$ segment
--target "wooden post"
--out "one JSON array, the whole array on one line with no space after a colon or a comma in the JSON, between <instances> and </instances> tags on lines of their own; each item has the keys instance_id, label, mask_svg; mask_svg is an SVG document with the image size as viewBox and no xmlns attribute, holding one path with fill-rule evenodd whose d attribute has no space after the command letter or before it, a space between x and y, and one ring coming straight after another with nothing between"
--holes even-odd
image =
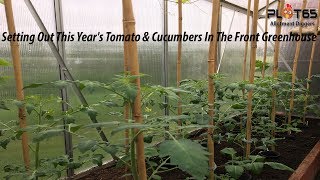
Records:
<instances>
[{"instance_id":1,"label":"wooden post","mask_svg":"<svg viewBox=\"0 0 320 180\"><path fill-rule=\"evenodd\" d=\"M144 150L144 139L143 134L142 132L137 135L136 140L136 148L137 160L139 180L147 180L146 168ZM135 22L132 4L132 0L122 0L123 10L123 17L124 31L127 35L135 33ZM136 75L136 76L140 74L139 69L137 42L135 41L128 41L127 50L127 56L130 57L129 66L129 70L130 68L131 75ZM133 104L132 110L133 118L137 124L138 123L143 124L143 119L141 109L141 96L140 77L139 77L134 81L137 87L137 95ZM137 132L138 134L138 129Z\"/></svg>"},{"instance_id":2,"label":"wooden post","mask_svg":"<svg viewBox=\"0 0 320 180\"><path fill-rule=\"evenodd\" d=\"M14 74L16 85L16 94L17 100L22 101L24 101L23 80L22 77L22 71L20 55L20 50L19 43L16 41L11 41L10 43L11 47L11 51L14 70ZM15 33L16 33L15 25L12 7L12 1L10 0L4 0L5 9L8 27L8 30L11 35ZM30 161L29 152L28 137L26 132L24 132L21 137L22 137L22 147L24 163L26 169L29 170L30 168ZM23 129L27 127L27 125L25 107L20 107L19 110L19 125L21 129Z\"/></svg>"},{"instance_id":3,"label":"wooden post","mask_svg":"<svg viewBox=\"0 0 320 180\"><path fill-rule=\"evenodd\" d=\"M292 85L290 101L290 107L288 117L288 124L290 125L292 120L292 116L294 105L294 92L296 79L296 75L298 63L302 41L301 40L297 42L297 46L296 48L294 60L293 64L292 79ZM307 1L308 0L303 0L302 10L306 9ZM301 37L302 33L302 26L300 26L299 29L299 34ZM299 22L303 23L304 19L302 15ZM288 133L291 134L291 132Z\"/></svg>"},{"instance_id":4,"label":"wooden post","mask_svg":"<svg viewBox=\"0 0 320 180\"><path fill-rule=\"evenodd\" d=\"M253 94L253 90L250 90L248 94L248 108L247 113L246 132L246 141L247 139L246 148L246 157L248 158L250 154L251 150L251 131L252 109L252 104ZM254 84L254 79L255 69L256 59L257 43L256 38L255 40L251 42L251 48L250 61L250 65L249 80L250 84ZM259 0L254 0L254 7L252 23L252 34L255 35L257 34L258 14L259 6Z\"/></svg>"},{"instance_id":5,"label":"wooden post","mask_svg":"<svg viewBox=\"0 0 320 180\"><path fill-rule=\"evenodd\" d=\"M268 45L268 41L265 41L264 54L263 62L262 77L263 79L265 76L266 65L267 53ZM265 32L268 32L268 19L269 18L265 17ZM269 0L266 0L266 10L270 9L269 8Z\"/></svg>"},{"instance_id":6,"label":"wooden post","mask_svg":"<svg viewBox=\"0 0 320 180\"><path fill-rule=\"evenodd\" d=\"M309 64L308 76L307 87L307 91L305 97L304 111L303 116L303 124L306 124L306 119L307 107L310 94L310 84L312 73L313 62L315 53L316 45L317 41L314 41L312 45L312 47L310 59ZM314 28L314 34L316 35L318 34L319 18L319 16L316 21L316 24ZM320 10L320 0L319 3L318 10Z\"/></svg>"},{"instance_id":7,"label":"wooden post","mask_svg":"<svg viewBox=\"0 0 320 180\"><path fill-rule=\"evenodd\" d=\"M248 47L249 43L247 40L245 43L245 51L243 65L243 80L244 82L247 78L246 77L246 73L247 69L246 68L248 52ZM251 0L248 0L247 11L247 18L246 27L247 25L246 30L246 35L249 35L250 29L250 24L251 8ZM243 93L244 95L244 92Z\"/></svg>"},{"instance_id":8,"label":"wooden post","mask_svg":"<svg viewBox=\"0 0 320 180\"><path fill-rule=\"evenodd\" d=\"M124 73L127 75L129 72L129 67L128 62L129 64L128 47L128 42L126 41L124 41ZM124 141L125 147L125 154L128 155L129 153L130 140L129 137L129 129L126 129L124 134L125 138L125 143ZM124 119L127 124L130 117L130 103L128 102L127 101L124 107ZM125 21L123 21L123 34L127 34L125 31ZM125 174L127 174L130 167L126 166L125 169ZM128 180L131 178L128 176L126 176L126 180ZM123 13L123 18L124 16L124 11Z\"/></svg>"},{"instance_id":9,"label":"wooden post","mask_svg":"<svg viewBox=\"0 0 320 180\"><path fill-rule=\"evenodd\" d=\"M280 51L280 41L276 41L275 43L274 50L274 54L273 65L274 63L273 70L273 79L276 80L277 80L278 76L278 66ZM275 124L276 112L276 104L275 100L277 95L277 91L276 90L272 90L272 95L271 120L272 123ZM277 8L279 13L283 8L284 6L284 0L280 0L278 3L278 7ZM281 26L277 26L276 29L276 34L278 37L281 33ZM281 17L276 19L278 25L282 23L282 19ZM275 135L275 131L273 128L272 132L273 138ZM273 151L275 149L274 146L272 147Z\"/></svg>"},{"instance_id":10,"label":"wooden post","mask_svg":"<svg viewBox=\"0 0 320 180\"><path fill-rule=\"evenodd\" d=\"M179 41L178 44L177 65L177 85L178 89L180 87L181 75L181 67L182 49L182 41ZM182 0L178 0L178 25L178 34L181 35L182 35L182 15L183 17L182 10ZM181 115L182 113L181 100L179 99L178 102L178 115ZM181 120L179 120L178 123L181 127L182 123ZM181 98L180 93L178 93L179 98L180 98Z\"/></svg>"},{"instance_id":11,"label":"wooden post","mask_svg":"<svg viewBox=\"0 0 320 180\"><path fill-rule=\"evenodd\" d=\"M210 117L209 125L214 125L214 103L215 99L214 92L215 92L214 81L212 77L216 72L217 52L217 45L218 47L217 36L218 26L220 7L220 0L212 0L212 15L211 34L214 36L213 41L210 42L209 52L208 59L208 104L209 108L208 112ZM209 156L209 162L210 174L209 179L212 180L214 179L214 169L215 165L214 160L214 150L213 133L213 128L209 127L211 128L208 128L208 137L207 135L208 140L207 144L210 155Z\"/></svg>"}]
</instances>

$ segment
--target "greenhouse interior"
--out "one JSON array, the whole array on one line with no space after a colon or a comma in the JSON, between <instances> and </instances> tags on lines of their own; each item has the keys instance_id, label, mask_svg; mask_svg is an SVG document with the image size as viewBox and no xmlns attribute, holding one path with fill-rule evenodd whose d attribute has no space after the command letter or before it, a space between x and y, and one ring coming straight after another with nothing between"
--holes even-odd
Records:
<instances>
[{"instance_id":1,"label":"greenhouse interior","mask_svg":"<svg viewBox=\"0 0 320 180\"><path fill-rule=\"evenodd\" d=\"M35 180L41 179L108 180L119 179L132 180L152 180L207 179L227 180L232 179L255 180L315 180L320 178L320 40L317 36L320 32L319 16L320 0L112 0L0 0L0 179L12 179Z\"/></svg>"}]
</instances>

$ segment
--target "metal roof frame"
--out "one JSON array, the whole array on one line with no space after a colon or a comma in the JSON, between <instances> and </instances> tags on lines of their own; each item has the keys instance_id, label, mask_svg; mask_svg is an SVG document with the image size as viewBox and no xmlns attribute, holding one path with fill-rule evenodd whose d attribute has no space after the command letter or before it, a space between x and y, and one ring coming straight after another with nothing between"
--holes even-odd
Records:
<instances>
[{"instance_id":1,"label":"metal roof frame","mask_svg":"<svg viewBox=\"0 0 320 180\"><path fill-rule=\"evenodd\" d=\"M227 0L221 0L221 6L238 12L243 14L247 14L247 8L245 8L230 2ZM266 8L266 6L265 6L259 9L259 16L260 16L259 18L263 17L261 12L263 12ZM271 5L272 5L278 2L280 0L273 0L273 1L268 4ZM254 11L250 10L250 16L252 16L253 12ZM211 0L204 0L211 3L213 1Z\"/></svg>"},{"instance_id":2,"label":"metal roof frame","mask_svg":"<svg viewBox=\"0 0 320 180\"><path fill-rule=\"evenodd\" d=\"M235 11L243 14L247 14L247 9L235 4L225 0L221 0L220 2L221 6ZM252 16L253 13L254 12L250 10L250 15ZM211 0L204 0L211 3L213 1Z\"/></svg>"}]
</instances>

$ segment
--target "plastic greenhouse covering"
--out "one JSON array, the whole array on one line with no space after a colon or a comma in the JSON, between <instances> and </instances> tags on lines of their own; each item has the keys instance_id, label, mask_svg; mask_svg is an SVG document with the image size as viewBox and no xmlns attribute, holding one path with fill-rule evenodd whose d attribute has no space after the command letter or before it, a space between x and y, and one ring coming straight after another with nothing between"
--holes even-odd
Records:
<instances>
[{"instance_id":1,"label":"plastic greenhouse covering","mask_svg":"<svg viewBox=\"0 0 320 180\"><path fill-rule=\"evenodd\" d=\"M88 34L99 32L111 32L115 34L122 34L123 30L122 23L122 0L92 0L88 1L70 0L31 0L49 33L57 33L57 1L61 2L61 14L64 33L81 32ZM104 82L111 81L115 74L123 73L123 42L67 42L64 45L64 59L68 68L76 80L88 80ZM166 77L169 85L175 86L176 76L176 65L178 42L138 42L138 48L140 68L141 73L149 75L143 79L143 83L156 84L164 84ZM174 34L178 34L178 17L176 0L168 1L168 10L166 15L164 11L164 0L132 0L133 2L137 33L154 32ZM36 82L50 82L59 80L59 68L57 61L47 43L35 41L32 45L27 42L20 42L24 85ZM183 42L182 51L182 79L202 79L207 77L207 63L209 42L203 41L199 42ZM211 29L211 0L192 0L183 6L183 31L189 34L203 34ZM230 82L242 79L242 64L244 57L244 42L225 41L219 42L218 61L218 72L230 77ZM246 34L246 18L247 0L222 0L221 5L221 10L218 30L231 34L238 32ZM30 33L37 34L41 31L23 0L13 0L13 6L14 16L17 32L26 34ZM279 64L281 71L291 72L294 58L296 42L281 42L280 59ZM5 85L0 88L0 98L15 98L15 86L12 67L0 67L0 72L10 77ZM312 43L302 43L299 65L298 78L303 78L307 76ZM42 146L53 156L64 153L64 143L63 134L54 140L45 142ZM9 161L13 163L21 163L22 155L19 142L7 148L12 152L13 159L0 151L0 161ZM38 94L52 94L52 96L60 96L60 91L55 88L45 87L25 90L25 95ZM264 33L266 0L260 0L259 9L258 33ZM0 58L11 59L9 42L0 42ZM7 31L7 26L4 6L0 4L0 33ZM320 73L320 51L317 49L313 68L314 75ZM268 42L267 61L271 63L273 59L274 47L274 42ZM257 59L263 60L264 42L259 41L257 51ZM79 101L71 88L67 92L71 102L80 106ZM85 96L89 102L96 102L100 98L85 91ZM0 111L0 118L4 116L10 118L9 121L15 119L15 114ZM111 136L109 128L104 129L111 141L121 139L120 135ZM318 0L309 0L307 7L316 9ZM303 1L287 0L295 7L301 7ZM270 0L270 8L277 8L277 1ZM312 86L312 91L316 92L320 90L319 82L316 82L317 86ZM268 25L270 35L275 33L275 26ZM91 121L85 116L79 116L82 122ZM165 58L168 62L168 69L163 68ZM88 133L98 137L97 132L93 130ZM289 33L290 28L282 28L283 32ZM318 38L316 47L320 47L320 39ZM102 109L98 109L100 114L106 114ZM272 71L271 67L266 73L270 75ZM74 144L81 140L73 138ZM112 114L108 116L108 120L112 120ZM298 21L294 17L293 19L287 21ZM253 10L253 0L250 8ZM268 20L274 21L275 17ZM167 15L168 21L164 21ZM168 51L164 48L168 45Z\"/></svg>"}]
</instances>

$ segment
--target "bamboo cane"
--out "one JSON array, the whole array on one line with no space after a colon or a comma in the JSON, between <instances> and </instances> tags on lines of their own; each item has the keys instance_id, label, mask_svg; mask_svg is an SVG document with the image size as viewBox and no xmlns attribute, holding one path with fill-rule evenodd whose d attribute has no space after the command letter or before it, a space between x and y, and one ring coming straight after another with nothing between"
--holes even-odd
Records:
<instances>
[{"instance_id":1,"label":"bamboo cane","mask_svg":"<svg viewBox=\"0 0 320 180\"><path fill-rule=\"evenodd\" d=\"M128 49L128 42L126 41L124 41L124 73L127 75L129 71L129 67L128 62L129 62ZM127 124L130 117L130 103L128 102L126 102L124 109L124 119ZM125 154L128 155L129 153L129 129L127 129L124 134L125 138ZM123 21L123 34L127 34L125 29L125 25L124 22L126 21ZM129 168L127 165L125 168L125 174L127 174ZM128 180L131 178L127 176L126 176L126 180ZM124 16L124 11L123 13L123 18Z\"/></svg>"},{"instance_id":2,"label":"bamboo cane","mask_svg":"<svg viewBox=\"0 0 320 180\"><path fill-rule=\"evenodd\" d=\"M246 63L247 65L248 48L249 43L247 40L245 43L245 49L243 65L243 73L242 71L243 78L242 76L243 81L246 81L246 75L247 67ZM250 27L251 8L251 0L248 0L247 10L247 14L246 31L246 35L249 35ZM240 117L240 130L242 131L243 128L242 121L243 116L241 114ZM246 91L242 90L243 99L245 99L245 92Z\"/></svg>"},{"instance_id":3,"label":"bamboo cane","mask_svg":"<svg viewBox=\"0 0 320 180\"><path fill-rule=\"evenodd\" d=\"M136 145L137 162L139 179L142 180L147 180L146 168L144 150L144 139L143 134L141 131L137 136L135 141ZM123 10L123 16L124 32L128 34L132 34L135 33L135 22L132 4L132 0L122 0ZM133 75L139 75L139 68L138 55L137 42L135 41L128 41L127 50L127 56L131 58L129 62L129 68L132 76ZM138 123L143 124L143 121L141 109L141 94L140 79L138 76L134 81L137 87L137 93L132 109L133 118L137 124ZM138 129L137 132L138 134Z\"/></svg>"},{"instance_id":4,"label":"bamboo cane","mask_svg":"<svg viewBox=\"0 0 320 180\"><path fill-rule=\"evenodd\" d=\"M306 119L307 107L310 94L309 92L310 90L310 85L312 73L312 69L315 52L316 46L317 41L314 41L312 45L311 55L310 58L309 65L308 76L307 87L307 91L305 97L304 109L303 118L303 124L306 124ZM318 34L319 18L319 16L317 20L316 19L316 24L314 28L314 34L316 35ZM320 10L320 0L319 3L318 10Z\"/></svg>"},{"instance_id":5,"label":"bamboo cane","mask_svg":"<svg viewBox=\"0 0 320 180\"><path fill-rule=\"evenodd\" d=\"M247 40L245 43L245 51L243 65L243 74L242 72L243 77L243 81L247 80L246 79L246 70L247 72L246 66L247 62L248 48L249 43ZM250 28L250 24L251 8L251 0L248 0L247 11L247 19L246 26L247 24L246 31L246 35L249 35ZM244 92L243 93L244 95Z\"/></svg>"},{"instance_id":6,"label":"bamboo cane","mask_svg":"<svg viewBox=\"0 0 320 180\"><path fill-rule=\"evenodd\" d=\"M178 47L177 62L177 85L178 89L180 87L181 75L181 68L182 50L182 42L181 39L178 43ZM182 4L182 0L178 0L178 23L179 21L178 30L178 34L181 35L182 35ZM181 115L182 113L181 100L179 99L178 104L178 115ZM181 127L182 123L181 120L180 119L178 123ZM179 98L180 98L181 98L180 93L178 93Z\"/></svg>"},{"instance_id":7,"label":"bamboo cane","mask_svg":"<svg viewBox=\"0 0 320 180\"><path fill-rule=\"evenodd\" d=\"M214 35L214 39L210 43L209 51L208 66L208 97L209 113L208 111L210 118L209 125L214 125L214 103L215 99L214 92L215 92L214 81L212 77L216 72L217 50L218 43L217 40L218 22L219 18L220 6L220 0L212 0L212 15L211 34ZM207 142L210 155L209 156L209 162L210 174L209 179L212 180L214 179L214 150L213 133L213 128L209 127L211 128L208 128L208 142Z\"/></svg>"},{"instance_id":8,"label":"bamboo cane","mask_svg":"<svg viewBox=\"0 0 320 180\"><path fill-rule=\"evenodd\" d=\"M274 50L274 54L273 65L274 63L273 70L273 78L275 81L278 77L278 66L280 51L280 41L276 41L275 43ZM277 91L273 89L272 93L271 116L271 121L274 125L275 124L276 112L276 105L275 100L277 95ZM283 8L284 6L284 0L280 0L277 7L279 13ZM281 33L281 26L277 26L276 29L276 34L278 37ZM277 24L281 24L282 20L281 16L280 18L279 16L276 21L277 21ZM272 132L273 138L275 135L275 131L273 128ZM273 145L272 149L274 150L275 148Z\"/></svg>"},{"instance_id":9,"label":"bamboo cane","mask_svg":"<svg viewBox=\"0 0 320 180\"><path fill-rule=\"evenodd\" d=\"M265 76L266 64L267 55L268 41L265 41L264 54L263 63L262 74L262 78L266 77ZM268 32L268 19L269 18L265 17L265 32ZM266 8L268 11L269 7L269 0L266 0Z\"/></svg>"},{"instance_id":10,"label":"bamboo cane","mask_svg":"<svg viewBox=\"0 0 320 180\"><path fill-rule=\"evenodd\" d=\"M290 107L288 117L288 123L290 126L292 119L292 113L294 106L294 91L296 79L296 75L298 63L299 58L300 54L301 45L302 41L301 40L297 42L297 46L296 48L294 60L293 64L292 77L292 85L290 101ZM305 8L306 10L307 0L303 0L302 10L302 12ZM302 26L300 26L299 29L299 34L301 37L302 33ZM301 24L302 24L304 20L303 16L302 15L300 19ZM290 134L291 134L290 130L289 133Z\"/></svg>"},{"instance_id":11,"label":"bamboo cane","mask_svg":"<svg viewBox=\"0 0 320 180\"><path fill-rule=\"evenodd\" d=\"M251 89L248 94L248 108L247 113L246 132L246 141L247 139L246 148L246 157L248 158L250 154L251 150L251 132L252 108L252 104L253 94L253 90ZM250 63L249 80L250 84L254 84L254 77L255 71L256 57L257 45L257 41L255 40L251 42ZM258 14L259 4L259 0L254 0L254 7L252 23L252 34L257 34Z\"/></svg>"},{"instance_id":12,"label":"bamboo cane","mask_svg":"<svg viewBox=\"0 0 320 180\"><path fill-rule=\"evenodd\" d=\"M20 50L19 43L16 41L11 41L10 43L11 47L11 51L14 70L14 74L16 85L16 95L18 100L20 101L24 101L23 81L22 76L22 71L20 55ZM12 7L12 1L10 0L4 0L5 9L8 27L8 30L11 35L15 33L16 33L15 25ZM21 137L22 137L22 147L24 163L26 169L29 170L30 168L30 161L29 152L28 137L26 132L24 132ZM24 107L19 107L19 125L21 129L23 129L27 127L26 113Z\"/></svg>"}]
</instances>

